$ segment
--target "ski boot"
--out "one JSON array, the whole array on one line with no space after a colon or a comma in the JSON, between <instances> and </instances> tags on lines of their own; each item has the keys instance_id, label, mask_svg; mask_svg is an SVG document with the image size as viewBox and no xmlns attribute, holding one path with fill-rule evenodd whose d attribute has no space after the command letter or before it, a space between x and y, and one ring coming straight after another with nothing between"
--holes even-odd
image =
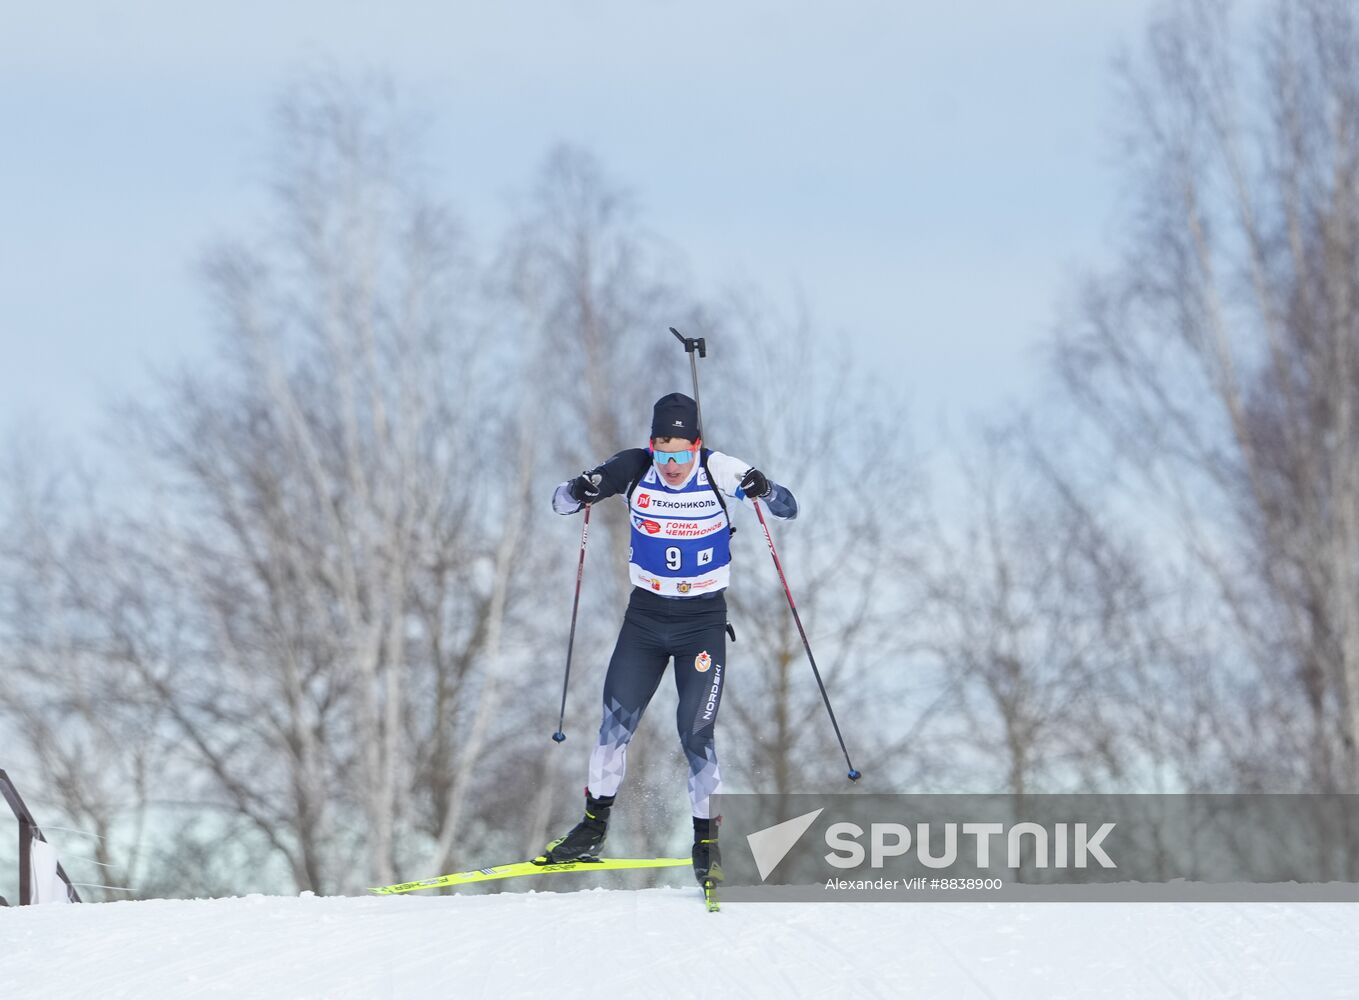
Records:
<instances>
[{"instance_id":1,"label":"ski boot","mask_svg":"<svg viewBox=\"0 0 1359 1000\"><path fill-rule=\"evenodd\" d=\"M611 808L616 796L593 797L586 789L585 816L566 836L550 842L538 863L555 864L592 858L604 842Z\"/></svg>"}]
</instances>

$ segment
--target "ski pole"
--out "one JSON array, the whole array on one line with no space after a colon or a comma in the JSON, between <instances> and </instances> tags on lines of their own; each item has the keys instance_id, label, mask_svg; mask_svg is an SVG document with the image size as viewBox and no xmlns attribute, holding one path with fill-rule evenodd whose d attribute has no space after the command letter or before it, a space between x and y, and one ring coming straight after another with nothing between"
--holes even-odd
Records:
<instances>
[{"instance_id":1,"label":"ski pole","mask_svg":"<svg viewBox=\"0 0 1359 1000\"><path fill-rule=\"evenodd\" d=\"M701 402L699 394L697 366L696 362L698 357L706 358L706 347L705 338L686 338L673 327L669 327L670 331L681 343L689 356L691 364L691 372L700 433L704 430L705 426L702 419L701 410Z\"/></svg>"},{"instance_id":2,"label":"ski pole","mask_svg":"<svg viewBox=\"0 0 1359 1000\"><path fill-rule=\"evenodd\" d=\"M777 571L824 702L841 748L849 767L848 778L856 782L861 776L861 772L854 768L841 733L813 655L812 650L789 587L761 506L758 500L751 498L757 513ZM706 357L706 346L704 338L687 338L670 326L670 331L681 343L690 357L695 401L699 403L697 368L695 354L699 357ZM704 428L699 405L699 428Z\"/></svg>"},{"instance_id":3,"label":"ski pole","mask_svg":"<svg viewBox=\"0 0 1359 1000\"><path fill-rule=\"evenodd\" d=\"M861 772L854 768L844 741L811 649L809 641L789 587L760 503L757 499L751 499L759 519L777 572L782 585L824 702L841 748L849 767L848 776L849 780L856 781L861 777Z\"/></svg>"},{"instance_id":4,"label":"ski pole","mask_svg":"<svg viewBox=\"0 0 1359 1000\"><path fill-rule=\"evenodd\" d=\"M585 557L591 505L587 503L584 507L581 541L569 637L558 729L553 733L552 739L559 744L567 738L564 731L564 717L572 656Z\"/></svg>"}]
</instances>

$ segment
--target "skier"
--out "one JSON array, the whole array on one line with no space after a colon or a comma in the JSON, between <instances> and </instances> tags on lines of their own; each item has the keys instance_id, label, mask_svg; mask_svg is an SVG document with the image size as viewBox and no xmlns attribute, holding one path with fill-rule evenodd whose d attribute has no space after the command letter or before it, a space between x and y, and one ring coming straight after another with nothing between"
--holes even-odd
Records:
<instances>
[{"instance_id":1,"label":"skier","mask_svg":"<svg viewBox=\"0 0 1359 1000\"><path fill-rule=\"evenodd\" d=\"M714 745L714 730L725 676L727 623L724 591L728 584L731 532L723 494L736 500L762 500L773 516L790 521L799 511L792 493L743 461L702 447L696 400L677 392L659 399L654 406L649 447L628 449L556 488L552 505L558 514L571 515L602 499L621 493L629 503L631 528L629 575L633 589L603 685L603 721L589 761L585 816L567 835L546 845L545 861L559 863L595 854L604 841L612 807L625 774L627 747L670 659L674 657L679 738L689 765L688 787L694 827L693 866L698 882L706 887L722 880L716 821L710 817L710 796L720 791L721 777Z\"/></svg>"}]
</instances>

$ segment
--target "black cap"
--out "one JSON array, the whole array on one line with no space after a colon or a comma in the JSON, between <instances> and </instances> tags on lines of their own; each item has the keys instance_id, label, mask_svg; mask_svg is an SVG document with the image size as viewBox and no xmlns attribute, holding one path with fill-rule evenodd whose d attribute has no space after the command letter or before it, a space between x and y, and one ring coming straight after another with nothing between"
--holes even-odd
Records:
<instances>
[{"instance_id":1,"label":"black cap","mask_svg":"<svg viewBox=\"0 0 1359 1000\"><path fill-rule=\"evenodd\" d=\"M700 437L697 402L683 393L672 393L660 398L654 406L651 433L651 438L672 437L696 440Z\"/></svg>"}]
</instances>

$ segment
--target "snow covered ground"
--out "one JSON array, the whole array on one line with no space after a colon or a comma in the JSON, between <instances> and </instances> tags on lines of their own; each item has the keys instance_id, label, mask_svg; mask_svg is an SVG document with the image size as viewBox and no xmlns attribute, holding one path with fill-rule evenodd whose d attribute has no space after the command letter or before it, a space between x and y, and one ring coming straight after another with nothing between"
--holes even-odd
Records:
<instances>
[{"instance_id":1,"label":"snow covered ground","mask_svg":"<svg viewBox=\"0 0 1359 1000\"><path fill-rule=\"evenodd\" d=\"M521 892L461 897L265 897L0 908L0 997L20 1000L207 998L346 998L515 998L816 997L820 998L985 997L1359 997L1359 904L1233 903L1064 904L1034 903L727 904L719 915L705 912L696 889L659 888L636 891Z\"/></svg>"}]
</instances>

